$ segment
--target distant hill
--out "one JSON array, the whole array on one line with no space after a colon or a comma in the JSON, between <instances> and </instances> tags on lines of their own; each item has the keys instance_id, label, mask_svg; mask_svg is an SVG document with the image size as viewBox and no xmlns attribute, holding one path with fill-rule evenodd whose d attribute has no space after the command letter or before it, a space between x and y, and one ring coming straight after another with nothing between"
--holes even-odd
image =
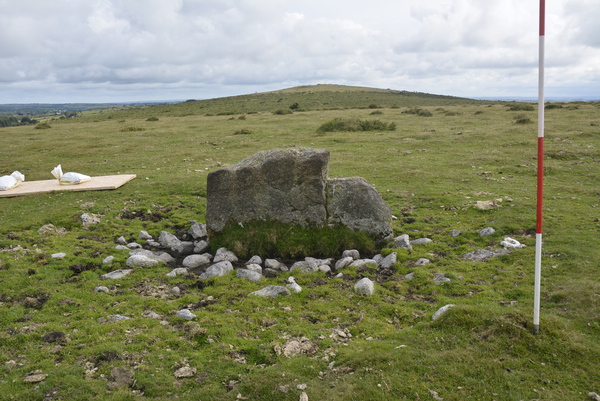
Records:
<instances>
[{"instance_id":1,"label":"distant hill","mask_svg":"<svg viewBox=\"0 0 600 401\"><path fill-rule=\"evenodd\" d=\"M392 108L426 106L438 106L482 103L477 100L450 96L429 94L425 93L351 86L322 84L318 85L300 86L281 90L203 100L190 100L180 103L153 106L126 110L118 112L116 116L138 117L162 115L167 116L183 116L199 114L213 114L230 115L260 112L327 110L334 109L379 108Z\"/></svg>"}]
</instances>

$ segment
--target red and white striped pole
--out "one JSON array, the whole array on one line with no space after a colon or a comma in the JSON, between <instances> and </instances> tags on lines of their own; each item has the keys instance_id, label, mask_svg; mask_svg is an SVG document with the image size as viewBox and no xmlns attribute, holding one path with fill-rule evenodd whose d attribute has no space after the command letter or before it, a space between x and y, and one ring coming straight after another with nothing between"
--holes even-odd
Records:
<instances>
[{"instance_id":1,"label":"red and white striped pole","mask_svg":"<svg viewBox=\"0 0 600 401\"><path fill-rule=\"evenodd\" d=\"M536 238L534 298L534 329L535 335L539 333L540 298L541 286L541 270L542 246L543 194L544 166L544 70L545 36L545 0L540 0L539 21L539 66L538 111L538 134L537 177L537 202L536 225Z\"/></svg>"}]
</instances>

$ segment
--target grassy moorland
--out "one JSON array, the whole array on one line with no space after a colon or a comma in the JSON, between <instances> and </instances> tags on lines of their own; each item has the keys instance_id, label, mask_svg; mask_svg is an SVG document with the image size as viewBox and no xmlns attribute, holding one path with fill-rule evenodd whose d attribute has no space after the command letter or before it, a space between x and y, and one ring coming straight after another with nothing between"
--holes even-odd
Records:
<instances>
[{"instance_id":1,"label":"grassy moorland","mask_svg":"<svg viewBox=\"0 0 600 401\"><path fill-rule=\"evenodd\" d=\"M546 176L541 333L532 334L536 164L536 106L511 103L478 102L465 99L380 90L322 85L253 95L117 111L89 112L75 119L53 122L46 129L27 126L0 129L0 174L20 170L28 180L51 179L50 170L61 162L63 170L95 175L134 173L138 178L115 191L60 192L0 199L0 398L19 400L233 400L238 399L297 400L304 391L310 400L440 400L585 400L592 391L600 393L600 284L597 279L600 248L595 244L599 231L600 107L598 103L551 104L546 111ZM394 232L415 238L428 237L434 241L400 254L391 276L371 269L345 270L342 279L319 273L295 276L304 291L288 297L265 299L246 295L269 284L282 285L287 275L254 283L228 276L199 284L196 275L166 277L168 266L137 270L122 280L105 281L99 275L124 267L128 252L113 249L120 235L134 242L142 229L156 236L162 229L175 233L188 229L190 220L204 221L207 173L261 150L296 146L326 148L331 152L330 177L362 176L376 187L395 213ZM485 262L464 261L460 255L482 248L496 248L507 235L528 246ZM318 128L334 120L379 120L396 130L328 132ZM356 280L366 276L377 282L374 297L359 297L351 291ZM134 373L128 386L114 388L109 378L118 366ZM102 215L100 223L83 229L80 216L84 212ZM48 222L67 231L62 234L40 234L37 230ZM190 308L198 317L190 323L174 316L182 308ZM489 210L474 209L474 202L499 199L499 206ZM447 303L457 305L433 322L432 314ZM285 355L284 351L292 343L304 345L299 355ZM440 272L452 280L439 286L431 279ZM497 234L482 238L477 231L492 226ZM176 377L175 373L189 365L191 377ZM27 383L31 374L46 374L45 380ZM433 262L421 267L413 263L424 256ZM130 320L110 321L109 315L126 315ZM108 255L116 256L111 267L101 264ZM148 310L159 314L160 320L141 316ZM109 293L93 293L98 285L108 286ZM182 288L179 297L169 293L174 285ZM50 257L59 251L67 254L61 261ZM454 228L464 233L456 238L449 235Z\"/></svg>"}]
</instances>

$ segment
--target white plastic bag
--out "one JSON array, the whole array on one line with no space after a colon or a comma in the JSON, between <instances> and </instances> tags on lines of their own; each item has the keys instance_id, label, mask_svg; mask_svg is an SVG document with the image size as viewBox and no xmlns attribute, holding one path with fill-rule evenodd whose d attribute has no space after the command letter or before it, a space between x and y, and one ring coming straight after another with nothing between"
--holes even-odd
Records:
<instances>
[{"instance_id":1,"label":"white plastic bag","mask_svg":"<svg viewBox=\"0 0 600 401\"><path fill-rule=\"evenodd\" d=\"M7 175L0 177L0 190L8 190L13 188L17 186L22 182L26 180L23 174L18 171L14 171L11 175Z\"/></svg>"},{"instance_id":2,"label":"white plastic bag","mask_svg":"<svg viewBox=\"0 0 600 401\"><path fill-rule=\"evenodd\" d=\"M58 179L61 185L68 185L79 184L91 180L91 177L83 174L72 172L68 172L63 174L61 164L54 168L51 172L54 177Z\"/></svg>"}]
</instances>

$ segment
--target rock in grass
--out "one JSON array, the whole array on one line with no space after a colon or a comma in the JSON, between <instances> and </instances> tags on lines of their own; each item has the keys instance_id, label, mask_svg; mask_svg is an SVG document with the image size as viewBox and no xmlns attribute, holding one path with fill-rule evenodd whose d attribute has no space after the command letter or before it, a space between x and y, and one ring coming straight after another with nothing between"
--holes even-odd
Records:
<instances>
[{"instance_id":1,"label":"rock in grass","mask_svg":"<svg viewBox=\"0 0 600 401\"><path fill-rule=\"evenodd\" d=\"M155 259L149 258L148 256L141 254L136 254L129 257L126 262L127 267L131 267L148 268L157 266L159 262Z\"/></svg>"},{"instance_id":2,"label":"rock in grass","mask_svg":"<svg viewBox=\"0 0 600 401\"><path fill-rule=\"evenodd\" d=\"M219 276L223 276L227 274L233 270L233 267L230 261L221 261L207 268L205 272L199 275L199 280L204 280Z\"/></svg>"},{"instance_id":3,"label":"rock in grass","mask_svg":"<svg viewBox=\"0 0 600 401\"><path fill-rule=\"evenodd\" d=\"M350 265L350 267L362 267L370 265L375 266L377 266L377 262L373 259L360 259L353 261Z\"/></svg>"},{"instance_id":4,"label":"rock in grass","mask_svg":"<svg viewBox=\"0 0 600 401\"><path fill-rule=\"evenodd\" d=\"M204 265L210 264L211 262L210 258L206 255L201 255L193 254L195 255L190 255L186 256L182 262L183 267L194 269Z\"/></svg>"},{"instance_id":5,"label":"rock in grass","mask_svg":"<svg viewBox=\"0 0 600 401\"><path fill-rule=\"evenodd\" d=\"M192 238L196 239L200 239L208 237L207 236L207 232L206 225L195 221L193 221L191 226L189 230L188 229L188 234L192 236Z\"/></svg>"},{"instance_id":6,"label":"rock in grass","mask_svg":"<svg viewBox=\"0 0 600 401\"><path fill-rule=\"evenodd\" d=\"M427 265L432 262L429 259L425 258L420 258L414 263L416 267L417 266L423 266Z\"/></svg>"},{"instance_id":7,"label":"rock in grass","mask_svg":"<svg viewBox=\"0 0 600 401\"><path fill-rule=\"evenodd\" d=\"M231 251L230 251L225 248L219 248L215 254L213 261L214 263L223 261L236 262L238 261L238 257Z\"/></svg>"},{"instance_id":8,"label":"rock in grass","mask_svg":"<svg viewBox=\"0 0 600 401\"><path fill-rule=\"evenodd\" d=\"M302 291L302 289L296 282L294 277L291 276L287 278L288 284L285 286L288 288L292 291L296 293L298 293Z\"/></svg>"},{"instance_id":9,"label":"rock in grass","mask_svg":"<svg viewBox=\"0 0 600 401\"><path fill-rule=\"evenodd\" d=\"M124 277L131 273L134 269L120 269L101 275L101 278L106 279L119 279Z\"/></svg>"},{"instance_id":10,"label":"rock in grass","mask_svg":"<svg viewBox=\"0 0 600 401\"><path fill-rule=\"evenodd\" d=\"M457 237L461 235L462 233L461 231L454 229L452 230L451 230L449 234L450 234L451 237Z\"/></svg>"},{"instance_id":11,"label":"rock in grass","mask_svg":"<svg viewBox=\"0 0 600 401\"><path fill-rule=\"evenodd\" d=\"M360 258L360 254L358 250L354 249L350 250L344 250L342 254L342 258L350 257L354 260L358 259Z\"/></svg>"},{"instance_id":12,"label":"rock in grass","mask_svg":"<svg viewBox=\"0 0 600 401\"><path fill-rule=\"evenodd\" d=\"M291 294L288 288L282 286L278 286L270 285L260 290L256 291L250 293L249 296L251 295L267 297L272 297L274 298L280 295L291 295Z\"/></svg>"},{"instance_id":13,"label":"rock in grass","mask_svg":"<svg viewBox=\"0 0 600 401\"><path fill-rule=\"evenodd\" d=\"M179 275L182 275L187 274L188 271L187 268L175 268L165 275L168 277L175 277Z\"/></svg>"},{"instance_id":14,"label":"rock in grass","mask_svg":"<svg viewBox=\"0 0 600 401\"><path fill-rule=\"evenodd\" d=\"M336 262L335 266L335 270L339 270L347 267L354 261L353 257L349 256L346 256Z\"/></svg>"},{"instance_id":15,"label":"rock in grass","mask_svg":"<svg viewBox=\"0 0 600 401\"><path fill-rule=\"evenodd\" d=\"M432 320L436 320L442 316L444 314L451 308L455 306L454 304L449 304L444 306L437 311L436 311L432 317Z\"/></svg>"},{"instance_id":16,"label":"rock in grass","mask_svg":"<svg viewBox=\"0 0 600 401\"><path fill-rule=\"evenodd\" d=\"M143 240L151 240L154 238L146 231L141 230L138 236L138 238L139 238Z\"/></svg>"},{"instance_id":17,"label":"rock in grass","mask_svg":"<svg viewBox=\"0 0 600 401\"><path fill-rule=\"evenodd\" d=\"M54 259L64 259L64 258L66 255L66 253L62 252L58 252L60 253L55 253L50 256Z\"/></svg>"},{"instance_id":18,"label":"rock in grass","mask_svg":"<svg viewBox=\"0 0 600 401\"><path fill-rule=\"evenodd\" d=\"M318 271L319 269L318 265L314 262L312 261L308 261L304 260L306 261L299 261L293 264L291 268L290 267L290 272L295 272L293 271L304 273L312 273Z\"/></svg>"},{"instance_id":19,"label":"rock in grass","mask_svg":"<svg viewBox=\"0 0 600 401\"><path fill-rule=\"evenodd\" d=\"M410 244L410 240L408 234L403 234L399 236L394 238L394 243L392 247L393 248L399 248L408 250L412 250L412 245Z\"/></svg>"},{"instance_id":20,"label":"rock in grass","mask_svg":"<svg viewBox=\"0 0 600 401\"><path fill-rule=\"evenodd\" d=\"M244 269L237 269L236 271L236 275L238 278L247 279L251 281L260 281L262 277L261 273L254 270Z\"/></svg>"},{"instance_id":21,"label":"rock in grass","mask_svg":"<svg viewBox=\"0 0 600 401\"><path fill-rule=\"evenodd\" d=\"M289 270L286 265L279 261L275 259L266 259L265 262L265 268L267 268L278 271L284 271L284 272Z\"/></svg>"},{"instance_id":22,"label":"rock in grass","mask_svg":"<svg viewBox=\"0 0 600 401\"><path fill-rule=\"evenodd\" d=\"M436 284L440 285L444 283L448 283L452 281L450 278L446 277L444 273L435 273L433 280Z\"/></svg>"},{"instance_id":23,"label":"rock in grass","mask_svg":"<svg viewBox=\"0 0 600 401\"><path fill-rule=\"evenodd\" d=\"M509 254L512 252L507 249L479 249L465 254L460 257L464 260L471 261L485 261L493 257L505 254Z\"/></svg>"},{"instance_id":24,"label":"rock in grass","mask_svg":"<svg viewBox=\"0 0 600 401\"><path fill-rule=\"evenodd\" d=\"M479 232L480 237L484 237L493 235L495 233L495 229L491 227L488 227L481 229Z\"/></svg>"},{"instance_id":25,"label":"rock in grass","mask_svg":"<svg viewBox=\"0 0 600 401\"><path fill-rule=\"evenodd\" d=\"M179 240L176 236L170 233L165 231L161 231L159 235L158 242L165 248L169 249L179 255L188 255L192 253L194 249L194 243L189 241L183 241Z\"/></svg>"},{"instance_id":26,"label":"rock in grass","mask_svg":"<svg viewBox=\"0 0 600 401\"><path fill-rule=\"evenodd\" d=\"M102 263L104 264L108 264L108 265L112 264L112 263L114 260L114 256L110 255L112 256L107 256L107 257L103 259Z\"/></svg>"},{"instance_id":27,"label":"rock in grass","mask_svg":"<svg viewBox=\"0 0 600 401\"><path fill-rule=\"evenodd\" d=\"M253 264L258 265L262 265L263 261L261 257L257 255L254 255L244 264L248 265Z\"/></svg>"},{"instance_id":28,"label":"rock in grass","mask_svg":"<svg viewBox=\"0 0 600 401\"><path fill-rule=\"evenodd\" d=\"M176 314L177 317L188 320L192 320L197 317L196 316L196 315L192 313L189 309L183 309L179 311Z\"/></svg>"},{"instance_id":29,"label":"rock in grass","mask_svg":"<svg viewBox=\"0 0 600 401\"><path fill-rule=\"evenodd\" d=\"M359 294L365 296L372 296L374 293L374 284L370 279L365 277L357 282L354 287L354 291Z\"/></svg>"},{"instance_id":30,"label":"rock in grass","mask_svg":"<svg viewBox=\"0 0 600 401\"><path fill-rule=\"evenodd\" d=\"M433 241L429 238L417 238L419 239L411 240L410 239L410 244L413 245L423 245L431 243Z\"/></svg>"},{"instance_id":31,"label":"rock in grass","mask_svg":"<svg viewBox=\"0 0 600 401\"><path fill-rule=\"evenodd\" d=\"M391 268L397 261L397 252L393 252L381 260L378 264L380 268L387 269Z\"/></svg>"},{"instance_id":32,"label":"rock in grass","mask_svg":"<svg viewBox=\"0 0 600 401\"><path fill-rule=\"evenodd\" d=\"M171 255L166 252L156 251L152 251L144 249L135 249L130 251L130 256L137 255L143 255L151 259L154 259L160 262L167 264L174 262L176 260Z\"/></svg>"},{"instance_id":33,"label":"rock in grass","mask_svg":"<svg viewBox=\"0 0 600 401\"><path fill-rule=\"evenodd\" d=\"M93 291L97 293L101 293L100 292L104 293L108 293L109 291L108 287L104 286L96 286Z\"/></svg>"}]
</instances>

